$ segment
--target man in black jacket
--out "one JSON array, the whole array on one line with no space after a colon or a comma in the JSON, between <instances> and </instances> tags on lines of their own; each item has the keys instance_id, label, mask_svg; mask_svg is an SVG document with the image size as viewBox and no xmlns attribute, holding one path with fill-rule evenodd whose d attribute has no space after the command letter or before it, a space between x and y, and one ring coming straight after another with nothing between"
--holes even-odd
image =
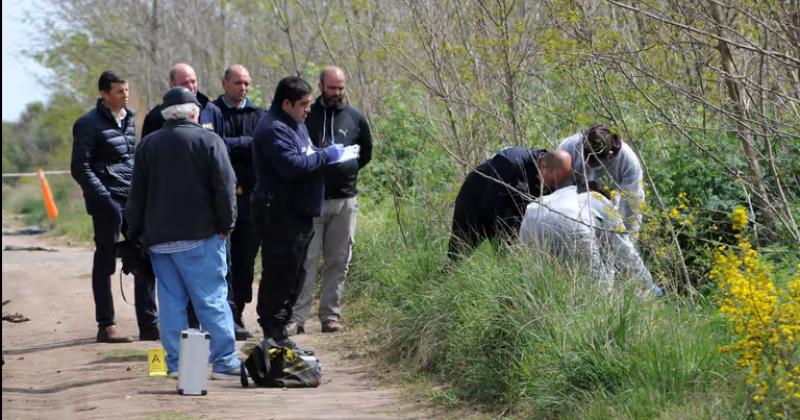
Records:
<instances>
[{"instance_id":1,"label":"man in black jacket","mask_svg":"<svg viewBox=\"0 0 800 420\"><path fill-rule=\"evenodd\" d=\"M287 328L290 333L304 333L304 322L311 314L311 306L320 255L323 259L321 291L318 314L323 332L338 332L341 328L340 320L342 313L340 304L354 242L358 207L356 182L359 170L370 162L372 155L372 139L369 124L361 112L345 103L346 77L342 69L330 65L320 73L319 86L321 94L312 105L306 123L312 141L316 147L326 147L333 144L346 146L359 145L359 155L357 159L330 165L325 172L325 197L321 216L314 219L314 237L310 245L304 267L307 274L293 311L293 321Z\"/></svg>"},{"instance_id":2,"label":"man in black jacket","mask_svg":"<svg viewBox=\"0 0 800 420\"><path fill-rule=\"evenodd\" d=\"M107 71L101 74L98 83L101 98L97 100L96 107L77 120L73 127L73 146L71 164L72 177L81 185L87 210L93 220L95 249L92 273L92 284L98 328L97 341L115 343L133 341L117 330L111 288L111 275L115 272L116 264L114 248L121 232L126 233L124 210L132 178L135 141L135 128L134 111L126 107L128 98L128 83L117 72ZM141 340L154 340L159 338L158 319L154 296L155 282L152 274L143 272L134 276L136 313Z\"/></svg>"},{"instance_id":3,"label":"man in black jacket","mask_svg":"<svg viewBox=\"0 0 800 420\"><path fill-rule=\"evenodd\" d=\"M245 328L242 316L245 304L252 301L252 288L255 260L260 244L260 240L250 223L250 199L255 183L252 153L252 135L263 111L248 100L247 95L251 81L249 71L243 65L233 64L226 69L221 83L224 91L213 103L221 109L224 121L223 139L228 148L231 162L237 178L237 223L230 237L230 252L231 256L229 293L236 329L236 340L244 340L253 337Z\"/></svg>"},{"instance_id":4,"label":"man in black jacket","mask_svg":"<svg viewBox=\"0 0 800 420\"><path fill-rule=\"evenodd\" d=\"M220 109L205 95L198 91L198 84L195 70L189 64L183 63L178 63L171 67L169 74L169 86L171 89L175 87L184 87L191 91L195 96L200 106L200 113L198 119L198 124L207 129L214 132L219 136L223 136L223 118ZM142 140L151 133L161 128L165 122L162 112L164 106L161 104L154 107L146 116L143 124L142 135ZM198 322L194 312L191 307L188 308L190 324L193 327L199 327Z\"/></svg>"},{"instance_id":5,"label":"man in black jacket","mask_svg":"<svg viewBox=\"0 0 800 420\"><path fill-rule=\"evenodd\" d=\"M524 147L510 147L502 150L472 170L467 176L456 197L448 256L451 261L468 254L485 239L495 239L501 237L516 237L526 208L532 198L548 194L557 188L571 173L572 166L570 153L560 149L549 151L542 149L535 150Z\"/></svg>"},{"instance_id":6,"label":"man in black jacket","mask_svg":"<svg viewBox=\"0 0 800 420\"><path fill-rule=\"evenodd\" d=\"M158 282L158 297L162 313L160 325L168 372L177 372L179 364L179 344L181 331L188 326L186 307L190 301L201 324L210 335L210 361L213 366L212 378L238 378L240 363L236 356L232 313L226 302L227 293L226 274L227 236L233 228L236 215L235 178L222 138L198 125L199 104L193 92L177 86L165 93L162 112L166 122L161 129L144 138L136 150L136 159L127 216L130 236L147 246Z\"/></svg>"},{"instance_id":7,"label":"man in black jacket","mask_svg":"<svg viewBox=\"0 0 800 420\"><path fill-rule=\"evenodd\" d=\"M196 98L200 104L200 114L198 123L205 128L221 136L223 135L223 119L222 114L218 107L205 95L198 91L197 77L194 69L189 65L185 63L177 63L169 70L169 87L172 88L180 86L185 87L195 94ZM159 129L163 126L165 121L161 113L164 105L157 105L146 115L143 125L142 134L142 138Z\"/></svg>"}]
</instances>

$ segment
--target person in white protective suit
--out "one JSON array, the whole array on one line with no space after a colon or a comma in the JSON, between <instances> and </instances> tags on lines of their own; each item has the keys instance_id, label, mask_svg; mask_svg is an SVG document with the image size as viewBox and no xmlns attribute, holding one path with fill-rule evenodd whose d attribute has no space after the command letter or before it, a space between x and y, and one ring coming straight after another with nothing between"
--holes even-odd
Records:
<instances>
[{"instance_id":1,"label":"person in white protective suit","mask_svg":"<svg viewBox=\"0 0 800 420\"><path fill-rule=\"evenodd\" d=\"M632 236L631 240L634 241L640 227L645 193L642 185L643 173L639 159L630 146L623 142L615 131L601 124L593 126L586 131L577 133L563 140L559 147L572 155L573 173L561 186L576 185L579 192L594 190L603 191L605 196L609 196L608 192L615 191L614 197L618 202L625 228Z\"/></svg>"},{"instance_id":2,"label":"person in white protective suit","mask_svg":"<svg viewBox=\"0 0 800 420\"><path fill-rule=\"evenodd\" d=\"M624 228L623 222L612 202L597 192L577 193L577 186L569 186L558 190L550 195L528 205L519 232L521 242L527 245L542 247L565 259L574 258L588 265L593 276L606 288L611 288L617 275L623 272L632 278L641 280L649 291L658 297L664 294L659 287L653 283L652 276L645 266Z\"/></svg>"}]
</instances>

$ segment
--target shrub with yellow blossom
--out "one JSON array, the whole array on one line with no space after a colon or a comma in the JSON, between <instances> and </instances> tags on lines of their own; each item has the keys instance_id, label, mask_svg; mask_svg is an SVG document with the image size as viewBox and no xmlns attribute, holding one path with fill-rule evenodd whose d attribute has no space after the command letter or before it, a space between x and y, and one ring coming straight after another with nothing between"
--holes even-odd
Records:
<instances>
[{"instance_id":1,"label":"shrub with yellow blossom","mask_svg":"<svg viewBox=\"0 0 800 420\"><path fill-rule=\"evenodd\" d=\"M701 216L699 199L690 197L686 192L681 192L674 197L665 197L665 208L654 207L651 203L643 203L641 210L643 217L637 245L648 258L648 265L659 283L671 290L681 290L688 285L676 283L684 278L682 269L684 265L689 269L691 278L696 280L704 279L712 263L712 255L715 247L707 238L713 237L715 228L712 222ZM678 240L683 254L679 253L672 235L673 231ZM689 285L695 287L696 283Z\"/></svg>"},{"instance_id":2,"label":"shrub with yellow blossom","mask_svg":"<svg viewBox=\"0 0 800 420\"><path fill-rule=\"evenodd\" d=\"M776 287L773 281L772 267L762 260L744 233L748 221L746 209L739 207L731 213L733 227L737 231L738 247L721 247L716 251L714 266L709 275L711 280L717 282L721 292L719 299L720 310L727 318L733 332L739 339L733 344L725 346L719 350L737 355L739 367L750 371L747 383L751 390L756 414L771 417L792 417L800 414L800 265L789 281L785 289Z\"/></svg>"}]
</instances>

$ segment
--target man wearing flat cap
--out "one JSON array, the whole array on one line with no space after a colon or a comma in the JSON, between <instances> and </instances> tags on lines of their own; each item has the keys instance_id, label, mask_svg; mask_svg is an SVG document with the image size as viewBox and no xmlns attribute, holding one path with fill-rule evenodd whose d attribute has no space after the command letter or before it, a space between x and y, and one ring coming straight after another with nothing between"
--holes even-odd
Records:
<instances>
[{"instance_id":1,"label":"man wearing flat cap","mask_svg":"<svg viewBox=\"0 0 800 420\"><path fill-rule=\"evenodd\" d=\"M186 306L191 303L203 328L210 333L210 360L213 370L212 378L238 378L240 363L236 356L232 313L227 303L226 262L227 237L234 226L236 213L235 178L224 142L219 136L198 124L200 105L194 93L183 87L174 87L165 94L161 112L166 121L162 128L145 137L136 149L133 180L127 210L130 237L140 240L148 250L158 282L158 297L162 312L160 320L161 338L165 349L168 372L177 372L178 366L180 332L188 326Z\"/></svg>"}]
</instances>

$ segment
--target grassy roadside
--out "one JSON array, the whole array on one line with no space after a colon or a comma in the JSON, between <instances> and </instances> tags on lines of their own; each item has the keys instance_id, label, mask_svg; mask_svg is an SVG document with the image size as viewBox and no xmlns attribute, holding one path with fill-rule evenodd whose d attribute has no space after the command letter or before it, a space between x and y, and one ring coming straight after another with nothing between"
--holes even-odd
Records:
<instances>
[{"instance_id":1,"label":"grassy roadside","mask_svg":"<svg viewBox=\"0 0 800 420\"><path fill-rule=\"evenodd\" d=\"M357 325L381 325L381 329L372 329L369 338L387 360L401 360L403 366L438 384L436 396L442 403L478 402L492 411L520 418L747 418L748 401L744 391L744 376L735 369L735 358L718 352L719 345L731 342L715 304L703 300L692 303L680 297L661 299L642 298L637 284L623 284L610 295L596 289L589 275L578 267L567 267L548 257L519 249L498 253L486 245L468 260L443 271L445 229L420 222L406 224L407 248L400 239L390 213L378 208L362 212L353 265L348 287L348 317ZM406 220L425 220L421 214Z\"/></svg>"},{"instance_id":2,"label":"grassy roadside","mask_svg":"<svg viewBox=\"0 0 800 420\"><path fill-rule=\"evenodd\" d=\"M93 236L93 230L91 218L86 212L80 188L69 175L55 175L48 178L48 182L52 190L60 215L54 223L48 220L43 201L39 181L35 178L22 178L14 185L8 185L4 183L2 192L3 200L2 207L4 212L23 215L25 223L29 225L39 225L47 227L53 236L65 236L74 241L78 241L85 244L90 244Z\"/></svg>"}]
</instances>

